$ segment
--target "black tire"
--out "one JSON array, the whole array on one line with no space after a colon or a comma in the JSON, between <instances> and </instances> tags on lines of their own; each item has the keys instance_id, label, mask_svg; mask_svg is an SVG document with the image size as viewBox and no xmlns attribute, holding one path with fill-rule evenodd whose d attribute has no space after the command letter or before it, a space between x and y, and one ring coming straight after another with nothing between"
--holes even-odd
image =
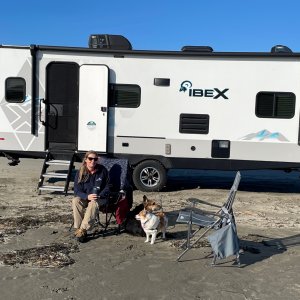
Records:
<instances>
[{"instance_id":1,"label":"black tire","mask_svg":"<svg viewBox=\"0 0 300 300\"><path fill-rule=\"evenodd\" d=\"M166 170L162 164L157 161L153 160L147 160L140 163L134 168L133 173L133 181L137 189L138 189L144 192L157 192L161 190L166 184L167 178L167 174Z\"/></svg>"}]
</instances>

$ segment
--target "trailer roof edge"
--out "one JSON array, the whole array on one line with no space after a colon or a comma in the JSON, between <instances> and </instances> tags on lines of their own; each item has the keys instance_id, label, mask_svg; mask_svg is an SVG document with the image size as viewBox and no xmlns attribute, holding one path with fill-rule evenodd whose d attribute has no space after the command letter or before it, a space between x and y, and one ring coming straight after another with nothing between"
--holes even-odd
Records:
<instances>
[{"instance_id":1,"label":"trailer roof edge","mask_svg":"<svg viewBox=\"0 0 300 300\"><path fill-rule=\"evenodd\" d=\"M135 55L142 55L165 56L170 56L193 57L277 57L300 57L300 52L285 53L259 52L199 52L179 51L157 50L124 50L102 49L97 49L82 47L76 47L54 46L40 45L36 45L36 49L42 51L68 52L87 53L100 53L120 55L126 55L130 54ZM30 49L30 46L18 46L4 45L0 45L0 48L25 49Z\"/></svg>"}]
</instances>

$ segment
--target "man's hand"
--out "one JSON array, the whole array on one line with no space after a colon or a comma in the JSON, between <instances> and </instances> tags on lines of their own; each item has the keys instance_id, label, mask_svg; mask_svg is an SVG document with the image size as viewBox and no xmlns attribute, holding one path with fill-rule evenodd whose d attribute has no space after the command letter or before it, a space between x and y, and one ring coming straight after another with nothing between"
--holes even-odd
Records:
<instances>
[{"instance_id":1,"label":"man's hand","mask_svg":"<svg viewBox=\"0 0 300 300\"><path fill-rule=\"evenodd\" d=\"M92 201L95 200L93 201L97 200L98 197L97 194L89 194L88 196L88 200L91 201Z\"/></svg>"}]
</instances>

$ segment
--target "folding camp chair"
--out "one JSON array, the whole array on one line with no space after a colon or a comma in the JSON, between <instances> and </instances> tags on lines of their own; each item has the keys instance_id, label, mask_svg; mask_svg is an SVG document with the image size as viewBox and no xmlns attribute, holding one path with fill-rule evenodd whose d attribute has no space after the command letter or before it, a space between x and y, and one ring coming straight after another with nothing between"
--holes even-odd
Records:
<instances>
[{"instance_id":1,"label":"folding camp chair","mask_svg":"<svg viewBox=\"0 0 300 300\"><path fill-rule=\"evenodd\" d=\"M100 163L108 170L109 176L109 187L110 191L108 199L99 207L99 211L100 211L98 223L103 229L102 233L105 234L110 224L113 216L114 217L118 226L116 233L120 233L121 224L125 219L127 214L132 206L133 198L133 190L131 185L129 165L128 160L124 159L120 159L108 158L100 157ZM100 220L102 214L105 214L105 219L102 223Z\"/></svg>"},{"instance_id":2,"label":"folding camp chair","mask_svg":"<svg viewBox=\"0 0 300 300\"><path fill-rule=\"evenodd\" d=\"M212 265L215 265L216 258L224 258L234 254L236 255L237 262L240 266L239 255L239 247L235 221L232 207L241 177L240 172L237 172L232 186L230 190L226 201L217 212L212 212L201 210L195 207L197 203L201 203L202 201L192 198L188 199L192 206L187 210L181 210L176 221L177 223L185 223L188 225L187 234L187 238L182 246L187 248L181 253L177 259L177 261L195 245L201 238L205 237L210 230L214 230L216 231L207 237L212 247L214 254ZM202 228L205 228L203 234L202 232L198 238L196 235ZM193 232L193 225L198 226L198 229ZM190 241L194 238L193 242Z\"/></svg>"}]
</instances>

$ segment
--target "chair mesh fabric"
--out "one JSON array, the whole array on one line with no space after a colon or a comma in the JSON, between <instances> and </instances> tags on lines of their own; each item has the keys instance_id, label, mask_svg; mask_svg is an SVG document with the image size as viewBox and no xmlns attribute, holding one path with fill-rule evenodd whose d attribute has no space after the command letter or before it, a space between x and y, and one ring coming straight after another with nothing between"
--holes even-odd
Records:
<instances>
[{"instance_id":1,"label":"chair mesh fabric","mask_svg":"<svg viewBox=\"0 0 300 300\"><path fill-rule=\"evenodd\" d=\"M179 214L177 219L176 222L181 223L189 223L191 220L192 224L204 227L207 227L212 225L216 222L216 218L210 217L211 216L197 214L193 212L191 217L191 212L185 211L181 211Z\"/></svg>"},{"instance_id":2,"label":"chair mesh fabric","mask_svg":"<svg viewBox=\"0 0 300 300\"><path fill-rule=\"evenodd\" d=\"M124 159L116 159L102 158L100 163L108 170L109 174L110 182L109 182L112 186L113 191L117 191L124 190L128 185L128 178L127 180L128 174L128 160Z\"/></svg>"},{"instance_id":3,"label":"chair mesh fabric","mask_svg":"<svg viewBox=\"0 0 300 300\"><path fill-rule=\"evenodd\" d=\"M110 193L108 201L105 205L99 208L101 212L106 214L106 221L105 227L108 226L112 216L116 217L117 224L121 224L125 218L132 205L132 189L130 185L130 181L129 176L130 176L129 169L129 165L128 160L124 159L107 158L101 158L100 162L107 170L109 174L109 181ZM127 194L124 198L120 192L121 190Z\"/></svg>"}]
</instances>

